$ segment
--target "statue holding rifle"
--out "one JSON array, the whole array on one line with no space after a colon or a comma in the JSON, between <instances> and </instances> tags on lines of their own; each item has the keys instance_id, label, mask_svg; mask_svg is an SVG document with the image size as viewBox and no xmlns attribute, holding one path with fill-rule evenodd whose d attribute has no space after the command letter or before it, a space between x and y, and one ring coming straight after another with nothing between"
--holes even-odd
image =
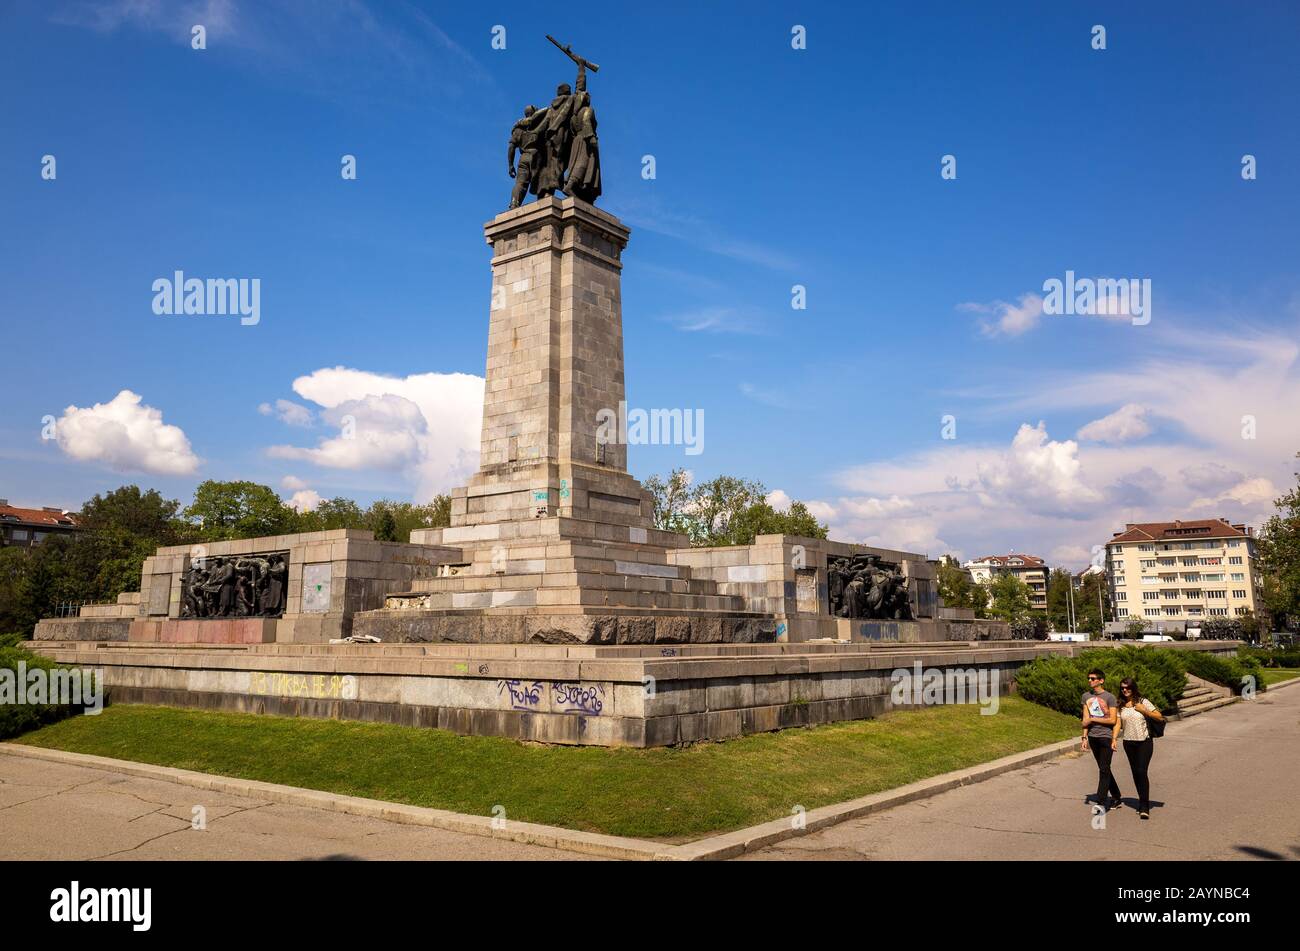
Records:
<instances>
[{"instance_id":1,"label":"statue holding rifle","mask_svg":"<svg viewBox=\"0 0 1300 951\"><path fill-rule=\"evenodd\" d=\"M508 154L509 174L516 180L510 207L518 207L529 191L541 198L559 191L592 204L601 193L600 165L596 118L586 86L586 71L598 72L599 66L573 53L570 45L562 45L548 34L547 39L563 51L578 66L577 77L573 88L566 83L560 84L550 105L541 109L526 107L524 117L516 122L511 133ZM518 166L515 162L516 151L519 155Z\"/></svg>"}]
</instances>

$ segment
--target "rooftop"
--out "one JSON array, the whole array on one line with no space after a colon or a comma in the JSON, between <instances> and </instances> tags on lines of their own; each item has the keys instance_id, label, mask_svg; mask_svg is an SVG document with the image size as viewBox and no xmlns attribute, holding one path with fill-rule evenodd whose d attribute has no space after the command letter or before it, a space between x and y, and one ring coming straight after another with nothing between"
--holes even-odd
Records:
<instances>
[{"instance_id":1,"label":"rooftop","mask_svg":"<svg viewBox=\"0 0 1300 951\"><path fill-rule=\"evenodd\" d=\"M1185 540L1189 538L1236 538L1253 536L1253 530L1244 524L1233 524L1222 518L1211 519L1149 523L1128 523L1124 531L1114 534L1109 544L1123 542L1140 542L1164 540Z\"/></svg>"}]
</instances>

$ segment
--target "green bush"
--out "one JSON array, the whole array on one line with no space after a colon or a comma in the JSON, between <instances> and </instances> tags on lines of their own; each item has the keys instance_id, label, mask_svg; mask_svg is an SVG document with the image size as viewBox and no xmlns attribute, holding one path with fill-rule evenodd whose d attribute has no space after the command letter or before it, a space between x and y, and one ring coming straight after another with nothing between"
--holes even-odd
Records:
<instances>
[{"instance_id":1,"label":"green bush","mask_svg":"<svg viewBox=\"0 0 1300 951\"><path fill-rule=\"evenodd\" d=\"M1243 677L1253 677L1256 690L1263 691L1265 687L1262 676L1262 666L1259 660L1252 656L1224 656L1195 650L1185 652L1185 666L1188 672L1207 681L1231 688L1235 694L1241 694L1243 687Z\"/></svg>"},{"instance_id":2,"label":"green bush","mask_svg":"<svg viewBox=\"0 0 1300 951\"><path fill-rule=\"evenodd\" d=\"M1016 676L1017 692L1028 700L1072 716L1081 715L1081 695L1088 690L1087 672L1094 667L1104 671L1106 689L1118 697L1119 681L1125 677L1135 678L1143 694L1162 710L1172 710L1186 686L1185 669L1180 659L1182 652L1167 649L1127 646L1122 648L1085 650L1075 657L1053 656L1038 659L1020 668Z\"/></svg>"},{"instance_id":3,"label":"green bush","mask_svg":"<svg viewBox=\"0 0 1300 951\"><path fill-rule=\"evenodd\" d=\"M81 711L81 707L73 704L17 704L16 699L11 702L0 702L0 741ZM0 645L0 671L12 671L13 682L16 687L20 661L25 663L25 670L40 668L49 671L59 667L55 663L21 648ZM8 679L8 675L0 673L0 677Z\"/></svg>"},{"instance_id":4,"label":"green bush","mask_svg":"<svg viewBox=\"0 0 1300 951\"><path fill-rule=\"evenodd\" d=\"M1242 646L1239 650L1239 656L1243 658L1252 658L1260 663L1263 667L1286 668L1295 668L1300 667L1300 650L1275 648L1271 649Z\"/></svg>"},{"instance_id":5,"label":"green bush","mask_svg":"<svg viewBox=\"0 0 1300 951\"><path fill-rule=\"evenodd\" d=\"M7 634L0 634L0 649L16 647L21 641L25 639L24 635L18 631Z\"/></svg>"}]
</instances>

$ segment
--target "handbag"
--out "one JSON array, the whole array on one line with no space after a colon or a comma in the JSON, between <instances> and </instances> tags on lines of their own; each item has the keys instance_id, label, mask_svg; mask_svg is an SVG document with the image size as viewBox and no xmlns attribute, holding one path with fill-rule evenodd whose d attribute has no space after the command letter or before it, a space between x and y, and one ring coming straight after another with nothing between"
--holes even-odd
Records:
<instances>
[{"instance_id":1,"label":"handbag","mask_svg":"<svg viewBox=\"0 0 1300 951\"><path fill-rule=\"evenodd\" d=\"M1162 719L1147 718L1146 724L1149 736L1153 738L1158 738L1163 736L1165 731L1166 721Z\"/></svg>"}]
</instances>

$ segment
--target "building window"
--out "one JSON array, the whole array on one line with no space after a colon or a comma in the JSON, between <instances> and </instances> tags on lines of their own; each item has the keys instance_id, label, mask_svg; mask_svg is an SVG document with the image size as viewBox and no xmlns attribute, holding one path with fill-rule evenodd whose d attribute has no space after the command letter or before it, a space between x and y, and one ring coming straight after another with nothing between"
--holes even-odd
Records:
<instances>
[{"instance_id":1,"label":"building window","mask_svg":"<svg viewBox=\"0 0 1300 951\"><path fill-rule=\"evenodd\" d=\"M1207 590L1206 595L1207 599L1226 599L1226 590Z\"/></svg>"},{"instance_id":2,"label":"building window","mask_svg":"<svg viewBox=\"0 0 1300 951\"><path fill-rule=\"evenodd\" d=\"M1244 573L1237 573L1235 572L1231 574L1230 580L1238 582L1245 581Z\"/></svg>"},{"instance_id":3,"label":"building window","mask_svg":"<svg viewBox=\"0 0 1300 951\"><path fill-rule=\"evenodd\" d=\"M1208 609L1208 614L1216 617L1227 616L1229 610L1225 607L1223 608L1212 608Z\"/></svg>"},{"instance_id":4,"label":"building window","mask_svg":"<svg viewBox=\"0 0 1300 951\"><path fill-rule=\"evenodd\" d=\"M1124 607L1121 607L1116 610L1117 617L1122 618L1127 617L1129 613L1128 609Z\"/></svg>"},{"instance_id":5,"label":"building window","mask_svg":"<svg viewBox=\"0 0 1300 951\"><path fill-rule=\"evenodd\" d=\"M1126 592L1121 591L1115 593L1115 601L1126 601L1127 597Z\"/></svg>"},{"instance_id":6,"label":"building window","mask_svg":"<svg viewBox=\"0 0 1300 951\"><path fill-rule=\"evenodd\" d=\"M1152 544L1143 544L1139 545L1139 552L1152 552L1155 550L1155 546Z\"/></svg>"},{"instance_id":7,"label":"building window","mask_svg":"<svg viewBox=\"0 0 1300 951\"><path fill-rule=\"evenodd\" d=\"M1122 553L1123 549L1123 545L1115 545L1113 548L1113 552L1117 554Z\"/></svg>"},{"instance_id":8,"label":"building window","mask_svg":"<svg viewBox=\"0 0 1300 951\"><path fill-rule=\"evenodd\" d=\"M1242 599L1246 598L1247 594L1246 590L1235 590L1232 592L1232 596L1237 599Z\"/></svg>"},{"instance_id":9,"label":"building window","mask_svg":"<svg viewBox=\"0 0 1300 951\"><path fill-rule=\"evenodd\" d=\"M1145 559L1140 562L1142 569L1150 569L1156 567L1156 561L1153 559Z\"/></svg>"},{"instance_id":10,"label":"building window","mask_svg":"<svg viewBox=\"0 0 1300 951\"><path fill-rule=\"evenodd\" d=\"M1187 613L1189 617L1198 617L1202 616L1203 610L1201 606L1187 606Z\"/></svg>"},{"instance_id":11,"label":"building window","mask_svg":"<svg viewBox=\"0 0 1300 951\"><path fill-rule=\"evenodd\" d=\"M1159 608L1145 608L1144 611L1144 615L1148 617L1158 617L1161 613Z\"/></svg>"},{"instance_id":12,"label":"building window","mask_svg":"<svg viewBox=\"0 0 1300 951\"><path fill-rule=\"evenodd\" d=\"M1242 556L1231 556L1229 559L1229 565L1243 565L1243 560Z\"/></svg>"},{"instance_id":13,"label":"building window","mask_svg":"<svg viewBox=\"0 0 1300 951\"><path fill-rule=\"evenodd\" d=\"M1156 591L1151 591L1147 592L1143 592L1143 601L1154 601L1159 599L1160 592Z\"/></svg>"}]
</instances>

